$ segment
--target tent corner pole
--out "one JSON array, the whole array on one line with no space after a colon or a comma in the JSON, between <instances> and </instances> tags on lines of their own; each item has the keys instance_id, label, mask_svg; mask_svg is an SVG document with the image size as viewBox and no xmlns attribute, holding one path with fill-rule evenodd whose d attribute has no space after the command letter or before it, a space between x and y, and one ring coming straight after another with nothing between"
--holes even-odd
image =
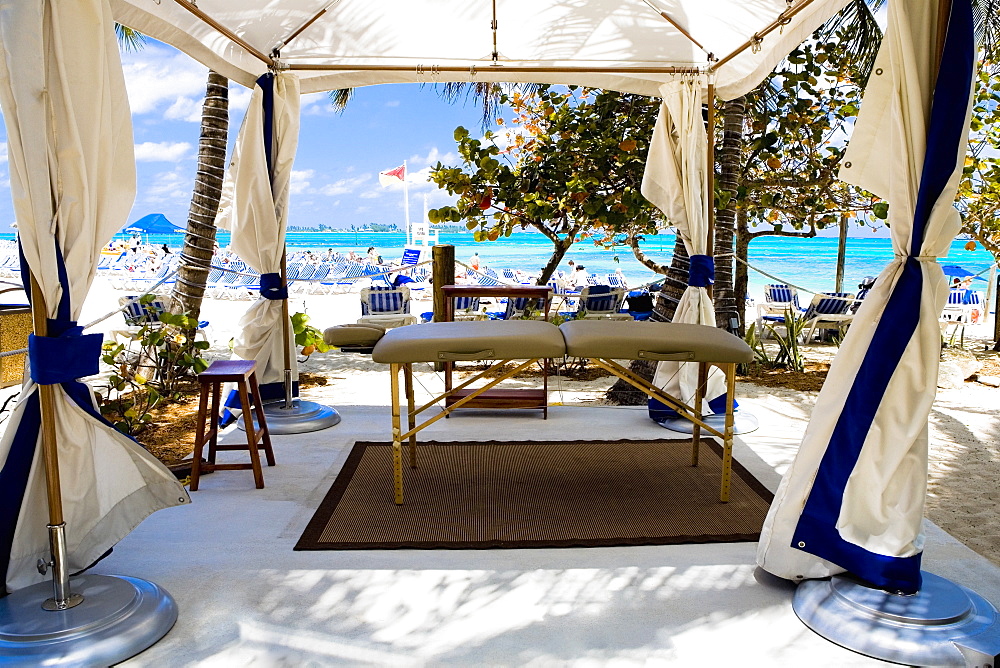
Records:
<instances>
[{"instance_id":1,"label":"tent corner pole","mask_svg":"<svg viewBox=\"0 0 1000 668\"><path fill-rule=\"evenodd\" d=\"M47 527L52 561L46 564L40 562L39 569L43 574L47 568L52 567L53 597L42 604L43 609L51 611L66 610L83 602L83 596L71 592L69 583L68 560L62 499L55 422L55 391L53 385L39 385L41 445L49 520ZM47 307L40 286L32 272L30 277L33 329L35 336L48 336Z\"/></svg>"},{"instance_id":2,"label":"tent corner pole","mask_svg":"<svg viewBox=\"0 0 1000 668\"><path fill-rule=\"evenodd\" d=\"M714 173L715 169L715 149L714 145L715 137L715 84L710 81L707 86L707 132L706 139L707 143L706 162L706 195L708 214L707 220L706 253L714 258L715 216L716 218L714 189L715 185ZM709 284L706 288L710 300L714 298L713 286Z\"/></svg>"},{"instance_id":3,"label":"tent corner pole","mask_svg":"<svg viewBox=\"0 0 1000 668\"><path fill-rule=\"evenodd\" d=\"M282 301L282 326L283 358L284 408L289 410L292 406L293 396L293 387L290 348L292 344L290 326L290 312L287 294ZM287 275L287 250L283 250L280 263L281 286L286 293L288 288Z\"/></svg>"}]
</instances>

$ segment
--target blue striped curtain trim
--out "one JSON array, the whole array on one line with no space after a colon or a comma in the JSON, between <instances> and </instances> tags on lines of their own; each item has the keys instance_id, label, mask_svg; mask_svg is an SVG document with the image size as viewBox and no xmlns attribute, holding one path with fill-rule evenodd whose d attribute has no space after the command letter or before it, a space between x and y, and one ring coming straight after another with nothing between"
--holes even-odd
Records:
<instances>
[{"instance_id":1,"label":"blue striped curtain trim","mask_svg":"<svg viewBox=\"0 0 1000 668\"><path fill-rule=\"evenodd\" d=\"M892 557L872 553L842 539L836 526L845 489L887 387L909 342L918 327L923 280L920 262L911 256L905 262L899 279L890 296L869 348L855 378L818 470L810 493L793 535L791 546L836 564L877 587L904 593L919 592L921 554L905 557ZM944 74L936 81L921 180L913 228L912 255L919 254L931 209L955 169L960 147L964 146L965 121L975 61L970 0L954 0L940 70Z\"/></svg>"}]
</instances>

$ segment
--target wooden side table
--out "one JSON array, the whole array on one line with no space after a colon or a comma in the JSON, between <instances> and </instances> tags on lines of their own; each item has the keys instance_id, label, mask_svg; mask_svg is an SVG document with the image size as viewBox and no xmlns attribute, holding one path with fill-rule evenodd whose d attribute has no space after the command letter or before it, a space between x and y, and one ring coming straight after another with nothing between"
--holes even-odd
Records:
<instances>
[{"instance_id":1,"label":"wooden side table","mask_svg":"<svg viewBox=\"0 0 1000 668\"><path fill-rule=\"evenodd\" d=\"M454 299L458 297L505 297L509 299L526 298L542 300L544 305L542 312L546 318L551 304L552 290L547 286L516 286L500 285L494 286L472 285L443 285L441 290L445 297L445 312L442 320L449 322L454 320ZM543 411L543 418L547 420L547 373L543 365L543 389L521 389L493 388L465 403L461 408L498 409L534 409ZM446 407L456 403L470 394L472 390L459 390L445 399ZM450 391L452 387L452 373L453 363L445 363L445 390Z\"/></svg>"}]
</instances>

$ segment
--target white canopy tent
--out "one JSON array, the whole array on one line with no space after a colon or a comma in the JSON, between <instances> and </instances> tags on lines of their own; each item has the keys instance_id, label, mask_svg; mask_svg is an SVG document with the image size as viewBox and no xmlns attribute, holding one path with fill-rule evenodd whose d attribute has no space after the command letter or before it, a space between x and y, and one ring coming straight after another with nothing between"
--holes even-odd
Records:
<instances>
[{"instance_id":1,"label":"white canopy tent","mask_svg":"<svg viewBox=\"0 0 1000 668\"><path fill-rule=\"evenodd\" d=\"M528 0L385 0L375 3L365 0L198 0L110 0L117 21L180 49L221 74L250 88L268 68L288 69L300 76L302 93L385 83L452 81L487 81L577 84L654 96L673 71L715 71L719 96L727 100L750 91L786 55L848 0L712 0L591 0L569 3Z\"/></svg>"}]
</instances>

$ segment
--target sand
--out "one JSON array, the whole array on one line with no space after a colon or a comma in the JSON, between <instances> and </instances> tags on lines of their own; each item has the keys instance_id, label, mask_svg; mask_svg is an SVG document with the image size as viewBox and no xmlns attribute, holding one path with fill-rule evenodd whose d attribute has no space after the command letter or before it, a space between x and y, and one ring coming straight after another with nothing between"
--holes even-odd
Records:
<instances>
[{"instance_id":1,"label":"sand","mask_svg":"<svg viewBox=\"0 0 1000 668\"><path fill-rule=\"evenodd\" d=\"M990 376L1000 376L997 353L982 353L992 333L992 323L967 327L964 347L949 347L944 354L937 395L930 417L929 484L925 516L983 556L1000 565L1000 487L1000 429L996 407L1000 401L1000 389L966 379L978 372L990 383ZM305 391L303 397L332 405L388 405L388 376L386 368L363 356L331 352L313 355L299 366L300 372L324 374L330 383ZM818 393L738 383L738 397L744 410L768 416L761 424L761 436L771 430L778 434L803 432ZM327 295L291 295L290 312L305 312L319 329L356 320L361 311L357 294ZM210 360L229 357L228 343L236 331L236 324L251 302L206 299L201 319L210 321L208 333L213 345L207 355ZM614 379L605 378L584 382L557 377L550 379L550 403L603 403L603 395ZM105 280L98 277L80 320L85 324L115 309L120 292L113 291ZM429 397L429 391L444 386L441 378L430 369L415 372L418 391ZM804 356L811 361L829 361L837 351L835 345L806 345ZM90 329L106 333L125 324L118 314ZM431 310L429 301L414 304L414 313ZM513 381L526 386L538 385L537 377ZM790 462L777 462L779 474Z\"/></svg>"}]
</instances>

